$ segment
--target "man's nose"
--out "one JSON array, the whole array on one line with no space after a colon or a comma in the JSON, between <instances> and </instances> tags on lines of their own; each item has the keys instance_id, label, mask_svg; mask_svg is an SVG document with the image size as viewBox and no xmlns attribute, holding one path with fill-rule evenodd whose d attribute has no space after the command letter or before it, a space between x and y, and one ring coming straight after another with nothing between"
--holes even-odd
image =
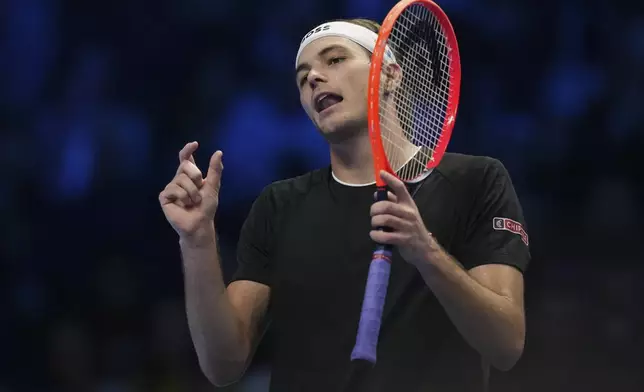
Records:
<instances>
[{"instance_id":1,"label":"man's nose","mask_svg":"<svg viewBox=\"0 0 644 392\"><path fill-rule=\"evenodd\" d=\"M316 87L319 83L322 83L327 81L327 79L325 75L321 72L315 69L311 69L307 77L308 82L312 88Z\"/></svg>"}]
</instances>

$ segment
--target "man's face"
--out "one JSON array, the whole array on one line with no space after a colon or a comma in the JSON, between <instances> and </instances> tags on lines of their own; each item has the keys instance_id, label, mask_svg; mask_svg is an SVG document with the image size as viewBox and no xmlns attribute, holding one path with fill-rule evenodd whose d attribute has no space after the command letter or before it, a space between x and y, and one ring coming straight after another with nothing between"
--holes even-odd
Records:
<instances>
[{"instance_id":1,"label":"man's face","mask_svg":"<svg viewBox=\"0 0 644 392\"><path fill-rule=\"evenodd\" d=\"M362 47L345 38L339 37L324 37L311 42L301 53L296 74L296 80L299 89L301 104L310 118L323 135L329 142L336 143L348 139L361 132L365 132L367 128L367 91L370 62L370 56Z\"/></svg>"}]
</instances>

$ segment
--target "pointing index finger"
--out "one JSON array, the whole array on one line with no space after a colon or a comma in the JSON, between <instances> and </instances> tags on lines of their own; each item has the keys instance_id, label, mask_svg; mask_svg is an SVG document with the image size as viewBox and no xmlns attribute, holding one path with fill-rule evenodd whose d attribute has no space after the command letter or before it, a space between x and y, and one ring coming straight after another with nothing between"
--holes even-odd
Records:
<instances>
[{"instance_id":1,"label":"pointing index finger","mask_svg":"<svg viewBox=\"0 0 644 392\"><path fill-rule=\"evenodd\" d=\"M194 159L192 155L196 150L198 147L198 142L194 141L189 143L188 143L183 147L179 153L179 161L181 162L185 160L190 160L190 162L195 163Z\"/></svg>"}]
</instances>

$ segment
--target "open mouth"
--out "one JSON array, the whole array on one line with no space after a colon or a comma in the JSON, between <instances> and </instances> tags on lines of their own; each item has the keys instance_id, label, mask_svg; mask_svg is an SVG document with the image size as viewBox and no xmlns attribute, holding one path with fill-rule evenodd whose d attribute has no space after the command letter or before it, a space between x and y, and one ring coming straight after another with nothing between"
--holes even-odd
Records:
<instances>
[{"instance_id":1,"label":"open mouth","mask_svg":"<svg viewBox=\"0 0 644 392\"><path fill-rule=\"evenodd\" d=\"M330 93L325 93L317 97L314 103L315 110L319 113L338 103L344 99L342 97L336 94Z\"/></svg>"}]
</instances>

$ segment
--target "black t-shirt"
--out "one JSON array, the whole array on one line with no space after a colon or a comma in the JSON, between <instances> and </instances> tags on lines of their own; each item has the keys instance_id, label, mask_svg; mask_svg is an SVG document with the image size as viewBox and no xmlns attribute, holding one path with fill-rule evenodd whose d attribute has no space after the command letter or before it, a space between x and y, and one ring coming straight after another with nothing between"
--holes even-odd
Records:
<instances>
[{"instance_id":1,"label":"black t-shirt","mask_svg":"<svg viewBox=\"0 0 644 392\"><path fill-rule=\"evenodd\" d=\"M406 391L466 392L483 390L483 374L480 356L462 338L415 267L406 263L395 251L379 340L377 365L365 374L354 373L350 356L355 340L367 275L374 244L370 238L370 212L376 185L357 187L342 185L332 178L329 167L294 178L274 183L265 188L254 204L243 226L238 247L238 268L232 280L252 280L271 286L269 313L273 339L271 391L338 392L344 390L348 377L352 377L352 391ZM524 271L530 259L522 210L507 171L499 161L491 158L448 153L417 190L414 197L427 228L445 249L467 269L490 263L508 264Z\"/></svg>"}]
</instances>

